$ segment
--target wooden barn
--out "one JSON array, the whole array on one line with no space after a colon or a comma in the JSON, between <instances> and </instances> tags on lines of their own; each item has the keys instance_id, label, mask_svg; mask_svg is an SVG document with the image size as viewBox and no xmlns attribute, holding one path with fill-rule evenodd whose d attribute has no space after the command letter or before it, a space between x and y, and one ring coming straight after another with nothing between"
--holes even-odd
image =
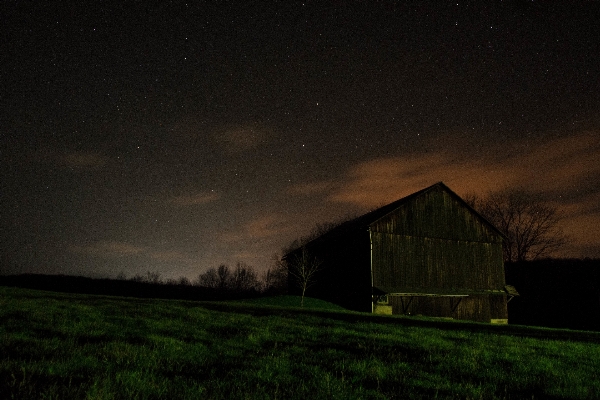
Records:
<instances>
[{"instance_id":1,"label":"wooden barn","mask_svg":"<svg viewBox=\"0 0 600 400\"><path fill-rule=\"evenodd\" d=\"M507 301L517 294L512 287L506 286L503 261L502 245L503 235L444 184L440 182L399 200L342 224L306 244L304 248L307 253L322 262L313 283L305 295L326 300L352 310L378 313L435 316L495 323L508 323ZM284 257L289 266L295 261L301 249L297 249ZM298 287L290 282L290 293Z\"/></svg>"}]
</instances>

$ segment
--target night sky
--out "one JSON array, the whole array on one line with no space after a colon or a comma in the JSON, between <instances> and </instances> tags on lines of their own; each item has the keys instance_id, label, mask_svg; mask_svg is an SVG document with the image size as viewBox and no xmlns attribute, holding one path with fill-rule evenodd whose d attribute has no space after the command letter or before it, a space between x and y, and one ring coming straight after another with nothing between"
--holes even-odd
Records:
<instances>
[{"instance_id":1,"label":"night sky","mask_svg":"<svg viewBox=\"0 0 600 400\"><path fill-rule=\"evenodd\" d=\"M27 272L111 277L159 272L163 278L186 276L192 279L210 267L243 261L260 272L272 265L272 257L295 238L308 234L315 224L360 214L441 181L460 195L518 186L534 191L559 209L568 243L556 257L600 257L600 3L535 1L489 2L339 2L307 3L229 2L217 5L198 2L105 2L3 1L0 7L0 162L1 268L8 273Z\"/></svg>"}]
</instances>

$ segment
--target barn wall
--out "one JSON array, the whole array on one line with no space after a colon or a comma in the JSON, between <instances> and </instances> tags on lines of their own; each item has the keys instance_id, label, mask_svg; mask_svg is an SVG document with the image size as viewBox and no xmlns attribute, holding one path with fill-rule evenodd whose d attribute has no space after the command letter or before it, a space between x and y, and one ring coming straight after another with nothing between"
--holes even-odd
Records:
<instances>
[{"instance_id":1,"label":"barn wall","mask_svg":"<svg viewBox=\"0 0 600 400\"><path fill-rule=\"evenodd\" d=\"M500 235L468 208L459 200L451 194L439 187L435 187L428 191L404 204L385 217L371 224L371 231L420 237L440 238L480 242L494 242L501 243L502 239Z\"/></svg>"},{"instance_id":2,"label":"barn wall","mask_svg":"<svg viewBox=\"0 0 600 400\"><path fill-rule=\"evenodd\" d=\"M472 242L434 238L420 237L373 232L371 238L373 245L373 285L377 287L399 287L417 289L464 289L475 290L500 289L505 286L501 244L495 243Z\"/></svg>"},{"instance_id":3,"label":"barn wall","mask_svg":"<svg viewBox=\"0 0 600 400\"><path fill-rule=\"evenodd\" d=\"M373 247L373 271L374 287L391 287L482 290L489 289L501 289L505 286L502 253L502 237L455 196L438 186L407 202L383 218L371 224Z\"/></svg>"},{"instance_id":4,"label":"barn wall","mask_svg":"<svg viewBox=\"0 0 600 400\"><path fill-rule=\"evenodd\" d=\"M508 324L508 316L507 299L507 295L495 295L490 297L490 313L492 319L505 320Z\"/></svg>"},{"instance_id":5,"label":"barn wall","mask_svg":"<svg viewBox=\"0 0 600 400\"><path fill-rule=\"evenodd\" d=\"M406 315L419 315L441 317L482 322L489 322L493 320L508 320L505 295L472 295L461 299L453 312L451 305L455 305L458 300L457 298L443 297L414 297L406 310ZM389 296L393 314L403 314L403 309L408 303L410 297Z\"/></svg>"}]
</instances>

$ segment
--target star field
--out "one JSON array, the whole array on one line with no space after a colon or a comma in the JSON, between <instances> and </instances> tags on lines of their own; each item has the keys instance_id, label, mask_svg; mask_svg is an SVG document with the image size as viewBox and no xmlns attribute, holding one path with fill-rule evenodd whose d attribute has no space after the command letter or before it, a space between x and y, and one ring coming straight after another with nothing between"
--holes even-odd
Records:
<instances>
[{"instance_id":1,"label":"star field","mask_svg":"<svg viewBox=\"0 0 600 400\"><path fill-rule=\"evenodd\" d=\"M596 1L565 5L548 2L514 1L475 5L463 2L439 4L381 2L329 4L300 3L286 4L164 2L156 5L110 2L66 6L59 3L16 2L2 4L2 52L0 161L2 166L1 211L2 269L11 272L35 272L111 276L158 271L165 277L194 276L221 263L246 262L260 271L269 268L273 254L320 223L364 212L442 180L460 195L518 186L537 192L561 211L568 244L557 257L600 257L600 100L599 93L600 41L596 40L600 5Z\"/></svg>"}]
</instances>

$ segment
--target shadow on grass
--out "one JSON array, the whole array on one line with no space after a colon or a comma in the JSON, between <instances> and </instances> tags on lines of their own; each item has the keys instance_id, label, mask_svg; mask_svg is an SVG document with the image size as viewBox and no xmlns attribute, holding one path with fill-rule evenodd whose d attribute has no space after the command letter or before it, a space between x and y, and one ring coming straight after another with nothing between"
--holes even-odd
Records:
<instances>
[{"instance_id":1,"label":"shadow on grass","mask_svg":"<svg viewBox=\"0 0 600 400\"><path fill-rule=\"evenodd\" d=\"M274 307L224 302L199 302L198 304L205 308L213 311L243 313L258 316L265 316L274 315L292 318L296 315L307 315L351 323L380 323L412 327L429 328L455 331L459 330L477 333L486 333L515 336L530 338L563 340L579 342L600 343L600 333L592 331L583 331L526 326L522 325L494 325L490 324L455 320L444 320L424 317L390 316L378 315L349 311L333 311L298 308L292 308Z\"/></svg>"}]
</instances>

